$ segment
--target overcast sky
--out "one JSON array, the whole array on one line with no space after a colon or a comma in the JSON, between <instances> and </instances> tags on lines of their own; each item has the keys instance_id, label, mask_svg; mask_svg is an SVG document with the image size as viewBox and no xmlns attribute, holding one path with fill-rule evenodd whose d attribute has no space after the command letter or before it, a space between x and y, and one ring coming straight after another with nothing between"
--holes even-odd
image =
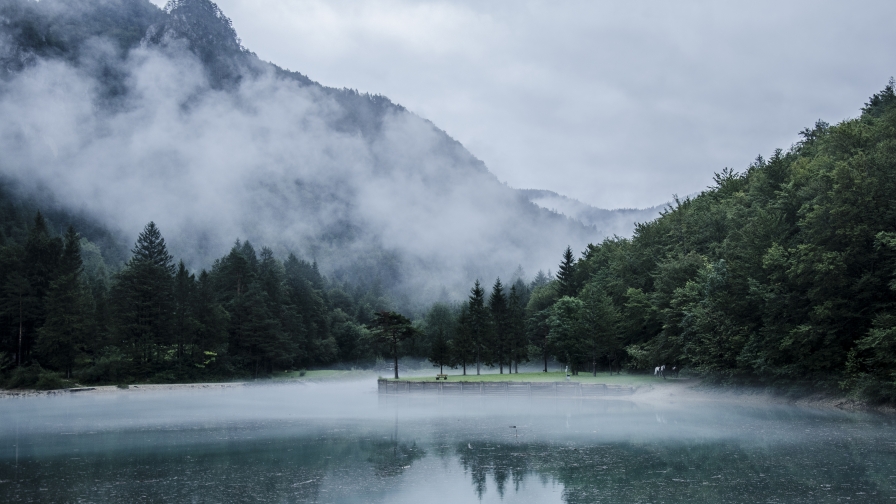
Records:
<instances>
[{"instance_id":1,"label":"overcast sky","mask_svg":"<svg viewBox=\"0 0 896 504\"><path fill-rule=\"evenodd\" d=\"M668 201L672 194L687 195L708 186L713 173L727 166L742 171L758 155L768 156L776 147L787 148L798 139L798 131L820 119L833 123L858 115L861 105L896 73L896 1L749 1L727 6L717 1L588 1L242 0L217 0L219 7L230 17L245 46L265 60L302 73L325 85L381 94L435 123L486 163L490 170L512 187L550 189L602 208L645 207Z\"/></svg>"}]
</instances>

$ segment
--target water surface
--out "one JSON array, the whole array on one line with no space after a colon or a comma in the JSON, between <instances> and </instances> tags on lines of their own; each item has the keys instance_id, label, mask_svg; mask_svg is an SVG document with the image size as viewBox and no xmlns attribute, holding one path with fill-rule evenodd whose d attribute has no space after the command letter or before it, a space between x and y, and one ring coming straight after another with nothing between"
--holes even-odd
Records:
<instances>
[{"instance_id":1,"label":"water surface","mask_svg":"<svg viewBox=\"0 0 896 504\"><path fill-rule=\"evenodd\" d=\"M379 397L372 382L264 386L219 390L104 393L0 400L0 502L245 502L382 503L535 502L541 503L848 502L896 502L896 430L888 417L767 405L745 405L734 402L611 400Z\"/></svg>"}]
</instances>

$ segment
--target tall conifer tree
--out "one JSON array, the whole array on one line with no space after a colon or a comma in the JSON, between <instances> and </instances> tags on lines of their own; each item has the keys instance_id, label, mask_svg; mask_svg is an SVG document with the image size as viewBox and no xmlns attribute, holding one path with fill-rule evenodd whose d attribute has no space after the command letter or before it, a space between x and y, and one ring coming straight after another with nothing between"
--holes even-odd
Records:
<instances>
[{"instance_id":1,"label":"tall conifer tree","mask_svg":"<svg viewBox=\"0 0 896 504\"><path fill-rule=\"evenodd\" d=\"M499 367L499 374L503 374L504 364L508 362L509 353L508 350L508 317L507 300L499 277L493 286L492 292L489 298L489 309L491 317L491 333L492 337L491 354Z\"/></svg>"},{"instance_id":2,"label":"tall conifer tree","mask_svg":"<svg viewBox=\"0 0 896 504\"><path fill-rule=\"evenodd\" d=\"M562 298L565 296L574 297L577 292L577 288L575 276L575 258L569 245L564 252L562 261L557 272L558 290L558 296Z\"/></svg>"},{"instance_id":3,"label":"tall conifer tree","mask_svg":"<svg viewBox=\"0 0 896 504\"><path fill-rule=\"evenodd\" d=\"M29 362L36 337L38 329L42 326L46 317L46 311L45 300L51 284L58 274L58 269L63 250L63 243L61 239L51 236L49 227L42 213L37 212L33 225L26 240L22 260L24 274L33 303L30 317L26 317L23 325L21 347L21 362Z\"/></svg>"},{"instance_id":4,"label":"tall conifer tree","mask_svg":"<svg viewBox=\"0 0 896 504\"><path fill-rule=\"evenodd\" d=\"M463 302L457 318L456 336L451 342L451 350L454 362L461 366L463 375L467 375L467 364L473 361L476 357L476 351L475 342L472 335L470 311L468 302Z\"/></svg>"},{"instance_id":5,"label":"tall conifer tree","mask_svg":"<svg viewBox=\"0 0 896 504\"><path fill-rule=\"evenodd\" d=\"M489 314L485 306L484 291L477 278L471 292L468 303L469 311L469 325L470 333L474 346L476 357L477 376L481 373L481 365L486 354L486 340L489 327Z\"/></svg>"},{"instance_id":6,"label":"tall conifer tree","mask_svg":"<svg viewBox=\"0 0 896 504\"><path fill-rule=\"evenodd\" d=\"M58 276L50 285L45 300L46 320L38 332L37 349L44 363L63 372L70 378L78 354L84 344L90 329L92 317L92 300L86 287L82 281L83 266L81 256L80 237L70 226L64 238L64 246L57 272Z\"/></svg>"},{"instance_id":7,"label":"tall conifer tree","mask_svg":"<svg viewBox=\"0 0 896 504\"><path fill-rule=\"evenodd\" d=\"M520 281L511 286L510 293L508 297L507 322L507 336L509 352L509 362L515 368L515 372L518 373L518 366L521 361L528 361L528 356L525 325L525 313L522 301L518 293L518 288Z\"/></svg>"},{"instance_id":8,"label":"tall conifer tree","mask_svg":"<svg viewBox=\"0 0 896 504\"><path fill-rule=\"evenodd\" d=\"M118 329L129 343L131 355L140 373L147 373L161 365L165 355L162 347L172 342L171 332L173 309L173 280L175 269L172 256L168 253L165 241L156 225L150 221L139 235L130 259L123 270L117 274L113 297Z\"/></svg>"}]
</instances>

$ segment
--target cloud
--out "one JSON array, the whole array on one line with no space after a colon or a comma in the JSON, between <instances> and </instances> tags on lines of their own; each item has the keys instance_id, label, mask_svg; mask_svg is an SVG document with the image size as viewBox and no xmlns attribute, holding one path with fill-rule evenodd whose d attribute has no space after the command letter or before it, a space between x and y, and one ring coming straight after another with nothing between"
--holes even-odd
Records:
<instances>
[{"instance_id":1,"label":"cloud","mask_svg":"<svg viewBox=\"0 0 896 504\"><path fill-rule=\"evenodd\" d=\"M852 2L753 2L734 5L699 0L602 2L376 0L369 2L306 0L220 0L219 5L231 16L245 43L266 60L298 70L327 85L381 93L440 126L464 144L502 180L515 187L549 189L602 208L652 206L668 200L672 194L690 194L710 185L712 174L727 166L743 170L755 157L798 140L797 132L821 118L833 122L855 115L864 100L885 85L896 63L889 51L896 39L887 23L896 13L896 4L879 0Z\"/></svg>"},{"instance_id":2,"label":"cloud","mask_svg":"<svg viewBox=\"0 0 896 504\"><path fill-rule=\"evenodd\" d=\"M63 205L84 210L134 237L150 219L159 225L174 254L199 267L224 254L237 236L283 253L289 250L320 261L326 270L360 273L424 297L437 295L443 286L460 296L478 276L488 281L500 274L507 275L520 264L530 271L553 266L568 243L581 250L590 237L586 228L536 208L491 175L478 160L427 121L397 108L385 114L378 132L368 133L337 127L351 111L318 86L304 86L276 75L271 67L255 76L246 75L236 89L224 91L211 87L197 58L178 47L136 49L115 65L125 84L125 94L110 96L105 82L95 76L91 60L106 55L99 41L79 64L41 60L4 84L0 93L0 115L9 119L0 124L0 164L4 173L33 187L48 186Z\"/></svg>"}]
</instances>

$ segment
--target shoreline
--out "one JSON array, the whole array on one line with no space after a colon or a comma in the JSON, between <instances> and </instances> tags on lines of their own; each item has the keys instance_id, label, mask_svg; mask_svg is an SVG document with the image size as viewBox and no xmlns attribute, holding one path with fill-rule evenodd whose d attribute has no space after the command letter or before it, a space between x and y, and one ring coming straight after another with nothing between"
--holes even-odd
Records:
<instances>
[{"instance_id":1,"label":"shoreline","mask_svg":"<svg viewBox=\"0 0 896 504\"><path fill-rule=\"evenodd\" d=\"M122 388L116 385L82 386L70 388L49 390L23 389L0 389L0 399L33 397L54 396L73 394L81 395L89 394L127 393L136 392L190 390L207 390L237 388L253 384L253 382L212 382L210 383L153 384L144 384L130 385L126 388Z\"/></svg>"},{"instance_id":2,"label":"shoreline","mask_svg":"<svg viewBox=\"0 0 896 504\"><path fill-rule=\"evenodd\" d=\"M635 400L641 399L658 404L664 404L710 402L730 402L751 405L777 405L856 413L863 412L896 415L896 405L878 405L840 395L821 392L807 393L796 396L786 395L786 391L782 389L736 386L709 385L698 379L689 379L688 381L676 382L658 387L649 386L637 389L632 397Z\"/></svg>"},{"instance_id":3,"label":"shoreline","mask_svg":"<svg viewBox=\"0 0 896 504\"><path fill-rule=\"evenodd\" d=\"M683 403L724 402L757 405L778 405L846 412L860 412L896 415L896 405L876 405L849 397L820 392L802 394L797 396L789 395L782 389L735 386L707 385L700 378L680 378L650 383L636 380L629 384L634 390L631 394L623 396L628 400L659 405L679 405ZM137 384L122 388L116 385L86 386L52 390L16 389L0 389L0 399L31 398L69 395L122 394L147 392L221 390L255 386L269 386L299 384L345 382L346 378L325 378L309 377L305 378L271 379L254 381L160 384ZM360 377L356 380L370 380L376 387L377 377ZM414 380L414 376L406 380Z\"/></svg>"}]
</instances>

